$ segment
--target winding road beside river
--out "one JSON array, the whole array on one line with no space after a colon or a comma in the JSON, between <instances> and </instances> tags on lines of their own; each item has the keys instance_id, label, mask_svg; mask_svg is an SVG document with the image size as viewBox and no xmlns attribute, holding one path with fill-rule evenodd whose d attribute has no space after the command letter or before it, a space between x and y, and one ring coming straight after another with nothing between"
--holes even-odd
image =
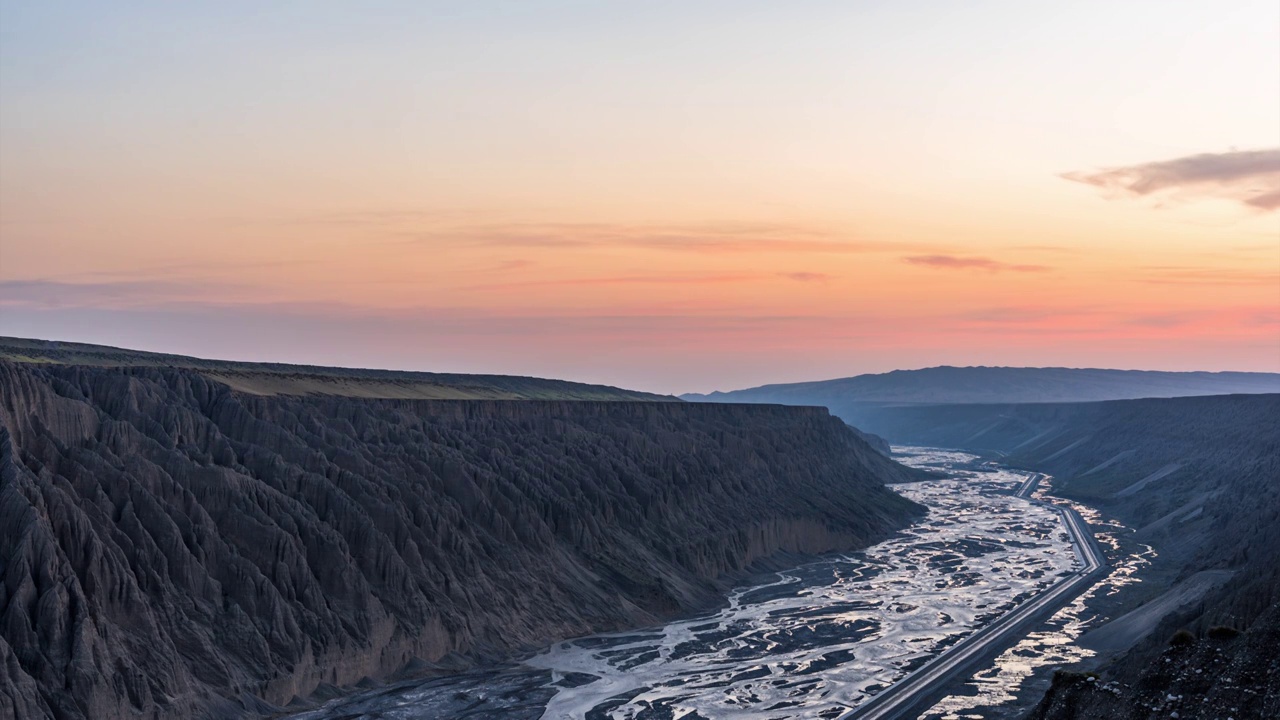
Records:
<instances>
[{"instance_id":1,"label":"winding road beside river","mask_svg":"<svg viewBox=\"0 0 1280 720\"><path fill-rule=\"evenodd\" d=\"M946 693L947 687L989 661L1033 627L1065 605L1094 583L1105 570L1105 559L1092 533L1077 511L1071 508L1057 508L1072 538L1073 547L1084 563L1081 568L976 632L844 716L841 720L885 720L916 718ZM1016 492L1017 497L1030 499L1045 475L1033 472Z\"/></svg>"}]
</instances>

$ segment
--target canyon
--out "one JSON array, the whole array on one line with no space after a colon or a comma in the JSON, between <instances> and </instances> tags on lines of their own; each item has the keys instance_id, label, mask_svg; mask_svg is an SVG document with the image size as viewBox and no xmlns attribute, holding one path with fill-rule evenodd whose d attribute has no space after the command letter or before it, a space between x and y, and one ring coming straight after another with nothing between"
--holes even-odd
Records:
<instances>
[{"instance_id":1,"label":"canyon","mask_svg":"<svg viewBox=\"0 0 1280 720\"><path fill-rule=\"evenodd\" d=\"M822 409L624 400L432 400L246 392L218 379L227 368L85 365L0 361L0 715L25 718L250 716L302 705L363 681L510 656L569 637L644 625L716 606L736 579L818 554L867 547L918 517L923 509L884 486L915 477Z\"/></svg>"}]
</instances>

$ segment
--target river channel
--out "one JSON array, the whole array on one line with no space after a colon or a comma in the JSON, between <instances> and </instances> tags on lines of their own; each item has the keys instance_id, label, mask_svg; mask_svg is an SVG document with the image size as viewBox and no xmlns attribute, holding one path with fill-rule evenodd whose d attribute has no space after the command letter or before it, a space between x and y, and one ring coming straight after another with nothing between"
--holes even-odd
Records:
<instances>
[{"instance_id":1,"label":"river channel","mask_svg":"<svg viewBox=\"0 0 1280 720\"><path fill-rule=\"evenodd\" d=\"M1059 514L1047 506L1012 496L1026 475L1001 468L975 466L971 455L950 451L901 447L897 459L909 465L945 470L951 477L894 486L897 491L930 509L925 520L864 551L826 558L773 576L768 582L735 590L721 610L646 630L592 636L559 643L517 665L384 687L336 700L295 720L362 717L414 720L437 718L548 720L709 720L732 717L834 719L955 642L1081 566ZM973 697L1002 701L1037 663L1007 660L987 673L980 691L946 700L938 707L942 716L963 717L980 704Z\"/></svg>"}]
</instances>

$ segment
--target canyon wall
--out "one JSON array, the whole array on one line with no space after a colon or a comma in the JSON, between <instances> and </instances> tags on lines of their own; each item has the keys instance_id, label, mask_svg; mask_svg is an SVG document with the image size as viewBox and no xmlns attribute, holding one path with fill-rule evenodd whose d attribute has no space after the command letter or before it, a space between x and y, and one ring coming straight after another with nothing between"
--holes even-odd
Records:
<instances>
[{"instance_id":1,"label":"canyon wall","mask_svg":"<svg viewBox=\"0 0 1280 720\"><path fill-rule=\"evenodd\" d=\"M157 717L254 714L306 697L322 684L343 686L443 659L503 657L573 635L642 625L716 604L729 580L778 558L863 547L907 522L922 510L882 486L909 476L822 408L641 402L362 399L250 394L189 368L105 368L0 361L0 716L23 718Z\"/></svg>"}]
</instances>

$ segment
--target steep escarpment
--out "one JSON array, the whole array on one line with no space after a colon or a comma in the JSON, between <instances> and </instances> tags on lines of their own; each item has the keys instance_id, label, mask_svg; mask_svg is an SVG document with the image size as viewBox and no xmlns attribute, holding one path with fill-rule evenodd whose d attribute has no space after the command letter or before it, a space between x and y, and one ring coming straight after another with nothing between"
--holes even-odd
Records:
<instances>
[{"instance_id":1,"label":"steep escarpment","mask_svg":"<svg viewBox=\"0 0 1280 720\"><path fill-rule=\"evenodd\" d=\"M636 402L386 400L247 395L194 370L150 367L117 369L0 363L0 715L23 717L149 717L244 713L307 696L321 683L347 685L452 653L499 655L581 633L638 625L717 602L723 580L781 552L814 553L863 546L905 522L919 509L882 486L907 471L879 455L823 409Z\"/></svg>"},{"instance_id":2,"label":"steep escarpment","mask_svg":"<svg viewBox=\"0 0 1280 720\"><path fill-rule=\"evenodd\" d=\"M849 425L851 430L878 452L886 456L891 456L893 451L891 444L885 438L871 433L865 432L855 426Z\"/></svg>"}]
</instances>

